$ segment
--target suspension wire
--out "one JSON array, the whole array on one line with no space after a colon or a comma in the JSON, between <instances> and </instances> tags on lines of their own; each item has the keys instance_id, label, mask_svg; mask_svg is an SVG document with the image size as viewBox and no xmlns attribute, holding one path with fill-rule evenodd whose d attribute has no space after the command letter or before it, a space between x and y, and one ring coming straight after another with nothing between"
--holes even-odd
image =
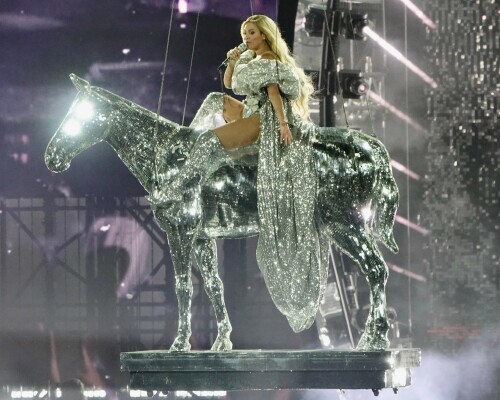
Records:
<instances>
[{"instance_id":1,"label":"suspension wire","mask_svg":"<svg viewBox=\"0 0 500 400\"><path fill-rule=\"evenodd\" d=\"M342 107L346 123L346 127L349 128L349 125L347 116L345 108L345 103L340 84L338 71L334 70L336 71L333 71L334 74L336 79L333 80L336 82L338 93L340 96L342 104ZM326 27L328 34L328 41L330 46L330 50L332 54L333 58L337 56L334 50L333 44L331 36L332 36L332 32L328 21L328 17L326 13L326 8L325 6L324 15L325 27ZM323 0L323 4L324 4L324 0Z\"/></svg>"},{"instance_id":2,"label":"suspension wire","mask_svg":"<svg viewBox=\"0 0 500 400\"><path fill-rule=\"evenodd\" d=\"M371 83L372 85L371 78L370 79L370 83L368 89L367 95L365 97L365 106L368 111L369 115L370 122L371 126L372 134L374 137L377 137L374 126L374 120L373 118L371 109L369 105L368 97L368 93L370 93L371 89Z\"/></svg>"},{"instance_id":3,"label":"suspension wire","mask_svg":"<svg viewBox=\"0 0 500 400\"><path fill-rule=\"evenodd\" d=\"M271 50L276 53L277 53L278 47L278 43L277 39L278 35L278 0L276 0L275 3L275 51L272 49ZM276 65L278 65L277 63L277 59L276 61Z\"/></svg>"},{"instance_id":4,"label":"suspension wire","mask_svg":"<svg viewBox=\"0 0 500 400\"><path fill-rule=\"evenodd\" d=\"M383 37L385 41L387 41L386 26L386 15L385 0L382 0L382 21ZM387 113L383 111L382 118L382 138L385 143L386 137L386 117ZM387 71L387 53L384 51L382 55L383 71ZM382 83L380 93L383 99L385 96L385 74L381 77Z\"/></svg>"},{"instance_id":5,"label":"suspension wire","mask_svg":"<svg viewBox=\"0 0 500 400\"><path fill-rule=\"evenodd\" d=\"M159 128L159 117L161 109L163 92L166 73L166 68L170 43L172 23L173 19L174 10L174 6L175 0L172 0L171 5L171 12L167 37L167 42L165 52L160 90L157 109L156 116L156 121L154 133L154 175L155 173L154 179L155 187L158 188L158 170L156 153L157 151L157 139Z\"/></svg>"},{"instance_id":6,"label":"suspension wire","mask_svg":"<svg viewBox=\"0 0 500 400\"><path fill-rule=\"evenodd\" d=\"M408 323L410 336L412 333L412 280L410 274L408 274ZM408 224L407 227L407 268L410 273L412 269L411 266L412 261L411 254L411 230ZM406 215L407 220L410 221L410 178L408 174L406 174L406 208L407 206ZM407 59L408 45L408 31L407 8L405 4L404 11L404 26L405 56ZM409 95L408 72L408 67L405 65L405 101L406 113L408 116L409 108ZM406 168L409 168L410 155L409 146L409 124L407 120L405 123L406 137Z\"/></svg>"},{"instance_id":7,"label":"suspension wire","mask_svg":"<svg viewBox=\"0 0 500 400\"><path fill-rule=\"evenodd\" d=\"M200 12L198 9L197 16L193 41L192 50L190 64L188 78L186 91L184 107L183 112L181 125L185 126L184 125L185 116L186 112L188 96L189 92L191 75L192 73L192 69L196 43L199 20Z\"/></svg>"}]
</instances>

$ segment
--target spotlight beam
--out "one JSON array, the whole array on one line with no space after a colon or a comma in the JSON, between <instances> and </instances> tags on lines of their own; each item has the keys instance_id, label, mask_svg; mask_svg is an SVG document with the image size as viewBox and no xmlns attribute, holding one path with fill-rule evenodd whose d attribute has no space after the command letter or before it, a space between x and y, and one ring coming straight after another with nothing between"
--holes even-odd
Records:
<instances>
[{"instance_id":1,"label":"spotlight beam","mask_svg":"<svg viewBox=\"0 0 500 400\"><path fill-rule=\"evenodd\" d=\"M402 164L398 162L393 159L391 159L391 166L395 169L407 175L413 179L419 181L420 181L421 177L416 173L408 168Z\"/></svg>"},{"instance_id":2,"label":"spotlight beam","mask_svg":"<svg viewBox=\"0 0 500 400\"><path fill-rule=\"evenodd\" d=\"M415 280L422 282L427 282L427 278L424 276L413 272L401 267L397 265L388 263L387 266L388 264L389 269L395 272L409 277Z\"/></svg>"},{"instance_id":3,"label":"spotlight beam","mask_svg":"<svg viewBox=\"0 0 500 400\"><path fill-rule=\"evenodd\" d=\"M399 0L412 12L426 25L430 28L432 29L436 29L437 25L426 15L425 15L423 11L416 6L412 1L408 0Z\"/></svg>"},{"instance_id":4,"label":"spotlight beam","mask_svg":"<svg viewBox=\"0 0 500 400\"><path fill-rule=\"evenodd\" d=\"M426 130L419 124L407 115L390 103L374 92L372 91L368 91L367 96L376 103L382 106L402 120L406 122L417 130L423 132Z\"/></svg>"},{"instance_id":5,"label":"spotlight beam","mask_svg":"<svg viewBox=\"0 0 500 400\"><path fill-rule=\"evenodd\" d=\"M430 232L429 230L418 225L412 222L405 218L398 215L395 216L395 221L412 229L420 233L424 236L427 236Z\"/></svg>"},{"instance_id":6,"label":"spotlight beam","mask_svg":"<svg viewBox=\"0 0 500 400\"><path fill-rule=\"evenodd\" d=\"M368 26L363 28L363 34L369 37L390 54L394 57L401 62L422 79L433 88L437 88L437 84L434 80L418 67L409 60L399 51L393 46L386 41Z\"/></svg>"}]
</instances>

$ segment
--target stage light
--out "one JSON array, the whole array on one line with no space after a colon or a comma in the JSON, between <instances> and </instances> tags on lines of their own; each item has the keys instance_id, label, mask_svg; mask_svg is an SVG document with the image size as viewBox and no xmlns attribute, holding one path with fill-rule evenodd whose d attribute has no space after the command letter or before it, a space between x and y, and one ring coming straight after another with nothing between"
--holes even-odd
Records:
<instances>
[{"instance_id":1,"label":"stage light","mask_svg":"<svg viewBox=\"0 0 500 400\"><path fill-rule=\"evenodd\" d=\"M320 5L312 4L308 6L308 9L305 15L304 29L309 37L321 37L323 33L323 28L325 13L325 7Z\"/></svg>"},{"instance_id":2,"label":"stage light","mask_svg":"<svg viewBox=\"0 0 500 400\"><path fill-rule=\"evenodd\" d=\"M188 1L186 0L179 0L178 5L178 9L179 13L187 13L188 11Z\"/></svg>"},{"instance_id":3,"label":"stage light","mask_svg":"<svg viewBox=\"0 0 500 400\"><path fill-rule=\"evenodd\" d=\"M85 397L90 398L105 398L106 396L106 391L102 389L92 389L90 390L84 390L84 393Z\"/></svg>"},{"instance_id":4,"label":"stage light","mask_svg":"<svg viewBox=\"0 0 500 400\"><path fill-rule=\"evenodd\" d=\"M365 40L366 36L364 35L363 30L365 27L369 26L369 22L366 14L361 14L343 13L342 11L340 19L341 26L338 28L341 33L346 39L359 40ZM337 28L334 25L334 32ZM336 21L336 19L333 20Z\"/></svg>"},{"instance_id":5,"label":"stage light","mask_svg":"<svg viewBox=\"0 0 500 400\"><path fill-rule=\"evenodd\" d=\"M111 224L104 224L106 225L102 225L99 229L101 232L105 232L109 231L110 227L111 229Z\"/></svg>"},{"instance_id":6,"label":"stage light","mask_svg":"<svg viewBox=\"0 0 500 400\"><path fill-rule=\"evenodd\" d=\"M365 95L368 91L368 85L363 77L363 73L359 70L340 70L339 73L340 90L344 99L359 99L363 95Z\"/></svg>"},{"instance_id":7,"label":"stage light","mask_svg":"<svg viewBox=\"0 0 500 400\"><path fill-rule=\"evenodd\" d=\"M394 387L406 386L408 383L408 372L406 368L395 368L397 369L393 370L392 377L392 383Z\"/></svg>"},{"instance_id":8,"label":"stage light","mask_svg":"<svg viewBox=\"0 0 500 400\"><path fill-rule=\"evenodd\" d=\"M347 39L356 40L365 40L366 38L362 30L369 25L367 14L354 14L350 12L338 11L332 11L332 22L330 34L343 36ZM325 5L310 4L305 15L304 29L309 37L321 37L323 34L323 26L325 21L326 9Z\"/></svg>"}]
</instances>

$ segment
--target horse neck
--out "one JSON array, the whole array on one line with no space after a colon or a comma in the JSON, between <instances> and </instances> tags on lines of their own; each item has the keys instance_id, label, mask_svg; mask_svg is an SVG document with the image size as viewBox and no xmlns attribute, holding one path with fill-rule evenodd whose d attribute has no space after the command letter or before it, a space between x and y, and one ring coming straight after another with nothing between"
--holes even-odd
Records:
<instances>
[{"instance_id":1,"label":"horse neck","mask_svg":"<svg viewBox=\"0 0 500 400\"><path fill-rule=\"evenodd\" d=\"M132 173L147 191L151 193L156 177L156 169L155 162L156 154L160 148L164 148L167 144L168 138L180 127L176 124L163 118L158 121L158 131L156 132L157 123L155 115L147 110L139 108L127 108L116 111L112 119L110 132L105 140L112 146L118 155Z\"/></svg>"}]
</instances>

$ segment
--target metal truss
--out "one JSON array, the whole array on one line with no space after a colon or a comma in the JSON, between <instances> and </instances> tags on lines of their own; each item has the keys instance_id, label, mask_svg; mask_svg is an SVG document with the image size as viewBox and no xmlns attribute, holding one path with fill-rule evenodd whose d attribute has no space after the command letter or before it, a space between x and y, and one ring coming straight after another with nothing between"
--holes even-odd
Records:
<instances>
[{"instance_id":1,"label":"metal truss","mask_svg":"<svg viewBox=\"0 0 500 400\"><path fill-rule=\"evenodd\" d=\"M175 333L177 311L174 290L174 277L166 235L157 225L147 202L141 198L106 198L102 197L64 198L49 195L43 198L29 199L0 199L0 316L2 323L0 330L4 332L29 330L40 324L50 331L63 332L77 332L88 335L110 334L127 343L134 342L136 347L157 348L166 347ZM192 303L203 313L207 313L205 296L197 296ZM196 322L202 336L211 329L209 319ZM201 293L196 283L202 280L194 268L195 293Z\"/></svg>"}]
</instances>

